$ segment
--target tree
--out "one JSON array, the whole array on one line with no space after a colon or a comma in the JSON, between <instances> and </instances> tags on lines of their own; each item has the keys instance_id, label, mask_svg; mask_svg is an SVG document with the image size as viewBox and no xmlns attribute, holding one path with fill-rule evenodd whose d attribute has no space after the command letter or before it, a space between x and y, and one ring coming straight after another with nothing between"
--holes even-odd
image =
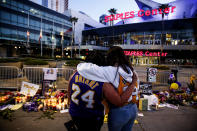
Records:
<instances>
[{"instance_id":1,"label":"tree","mask_svg":"<svg viewBox=\"0 0 197 131\"><path fill-rule=\"evenodd\" d=\"M114 19L113 19L115 14L117 14L117 9L113 8L109 9L108 11L112 17L112 21L110 21L110 26L113 26L113 23Z\"/></svg>"},{"instance_id":2,"label":"tree","mask_svg":"<svg viewBox=\"0 0 197 131\"><path fill-rule=\"evenodd\" d=\"M72 57L72 48L74 42L75 44L74 40L75 36L74 38L75 34L75 24L77 23L78 19L77 17L70 17L70 22L72 23L73 29L72 37L71 46L71 59Z\"/></svg>"},{"instance_id":3,"label":"tree","mask_svg":"<svg viewBox=\"0 0 197 131\"><path fill-rule=\"evenodd\" d=\"M112 22L110 19L110 26L111 26L113 26L114 22L113 24L114 19L114 15L117 14L117 9L113 8L109 9L108 11L112 17ZM114 43L114 28L112 27L113 33L113 45Z\"/></svg>"}]
</instances>

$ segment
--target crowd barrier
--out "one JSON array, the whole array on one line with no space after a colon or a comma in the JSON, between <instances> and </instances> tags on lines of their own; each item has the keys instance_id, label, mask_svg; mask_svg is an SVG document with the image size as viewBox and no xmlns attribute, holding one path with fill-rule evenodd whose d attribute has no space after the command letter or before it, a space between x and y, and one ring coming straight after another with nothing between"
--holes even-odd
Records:
<instances>
[{"instance_id":1,"label":"crowd barrier","mask_svg":"<svg viewBox=\"0 0 197 131\"><path fill-rule=\"evenodd\" d=\"M167 71L160 71L162 72L157 72L156 79L156 83L163 85L167 85L169 81L169 77L171 72ZM183 72L179 73L178 71L177 76L177 81L181 83L182 87L186 87L188 85L186 84L190 82L190 80L191 75L193 75L197 76L197 74L189 73L181 73ZM145 82L149 81L147 79L147 71L136 70L137 73L140 80L141 81Z\"/></svg>"},{"instance_id":2,"label":"crowd barrier","mask_svg":"<svg viewBox=\"0 0 197 131\"><path fill-rule=\"evenodd\" d=\"M0 88L16 89L18 88L19 81L18 80L18 76L20 73L20 72L19 68L12 66L0 66Z\"/></svg>"},{"instance_id":3,"label":"crowd barrier","mask_svg":"<svg viewBox=\"0 0 197 131\"><path fill-rule=\"evenodd\" d=\"M43 67L26 67L22 69L22 73L23 72L22 78L28 82L39 85L40 85L40 88L44 79L43 71ZM65 87L68 83L69 78L73 73L73 69L63 68L56 68L58 69L57 74L57 78L56 82L57 84L57 88L61 89L65 89L67 87Z\"/></svg>"},{"instance_id":4,"label":"crowd barrier","mask_svg":"<svg viewBox=\"0 0 197 131\"><path fill-rule=\"evenodd\" d=\"M42 84L42 83L44 79L43 70L44 67L24 67L21 71L19 68L12 66L0 66L0 89L7 88L12 88L19 89L21 85L22 81L30 82L31 83L40 85L41 88ZM74 70L69 68L56 68L58 69L57 76L57 81L56 79L57 87L60 89L65 89L68 87L66 87L68 83L69 78L73 73ZM168 80L170 73L171 72L163 71L161 72L157 72L156 79L156 83L163 84L168 84ZM178 77L177 79L182 85L183 86L187 86L187 83L189 83L190 77L193 74L189 73L178 73L177 76ZM139 79L143 82L147 82L147 71L137 70L136 71L138 74ZM193 75L197 75L197 74L195 74Z\"/></svg>"}]
</instances>

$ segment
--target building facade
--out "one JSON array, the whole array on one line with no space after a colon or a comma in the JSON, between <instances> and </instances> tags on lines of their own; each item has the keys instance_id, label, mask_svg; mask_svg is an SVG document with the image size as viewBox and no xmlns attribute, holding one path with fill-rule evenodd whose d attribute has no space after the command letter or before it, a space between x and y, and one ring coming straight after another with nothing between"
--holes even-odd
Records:
<instances>
[{"instance_id":1,"label":"building facade","mask_svg":"<svg viewBox=\"0 0 197 131\"><path fill-rule=\"evenodd\" d=\"M26 55L39 56L50 56L54 57L59 55L60 57L64 53L63 50L70 43L71 37L72 32L68 31L72 26L68 16L62 14L42 6L28 0L7 0L5 1L1 0L0 3L0 57L10 57Z\"/></svg>"},{"instance_id":2,"label":"building facade","mask_svg":"<svg viewBox=\"0 0 197 131\"><path fill-rule=\"evenodd\" d=\"M56 11L60 13L64 13L65 10L68 10L68 0L40 0L42 1L36 0L30 0L36 3L46 7L55 11Z\"/></svg>"},{"instance_id":3,"label":"building facade","mask_svg":"<svg viewBox=\"0 0 197 131\"><path fill-rule=\"evenodd\" d=\"M129 56L133 63L134 64L139 64L143 65L150 64L158 64L159 62L171 64L175 63L180 64L192 64L190 63L196 64L197 52L197 18L187 18L189 19L184 19L168 20L164 21L164 28L162 31L162 21L147 22L141 23L137 23L106 27L94 29L83 31L83 46L92 45L99 47L108 47L114 45L121 46L125 50L125 54Z\"/></svg>"},{"instance_id":4,"label":"building facade","mask_svg":"<svg viewBox=\"0 0 197 131\"><path fill-rule=\"evenodd\" d=\"M197 64L197 4L197 0L178 0L174 2L163 4L157 3L150 0L135 0L139 8L139 11L132 11L124 12L117 14L113 16L105 16L105 22L112 20L116 23L118 23L113 26L108 27L86 30L83 31L83 38L82 45L85 47L89 47L85 49L86 53L93 50L102 50L104 46L107 51L107 47L115 45L120 46L124 49L126 55L129 57L133 64L148 65L163 63L168 64ZM87 49L92 47L92 50ZM80 53L84 56L86 54ZM121 22L117 22L118 20Z\"/></svg>"}]
</instances>

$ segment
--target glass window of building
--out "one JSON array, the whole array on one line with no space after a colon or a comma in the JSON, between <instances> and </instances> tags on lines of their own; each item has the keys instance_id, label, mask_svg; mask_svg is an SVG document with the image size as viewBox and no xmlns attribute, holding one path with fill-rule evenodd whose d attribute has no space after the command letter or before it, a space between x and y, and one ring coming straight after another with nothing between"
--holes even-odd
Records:
<instances>
[{"instance_id":1,"label":"glass window of building","mask_svg":"<svg viewBox=\"0 0 197 131\"><path fill-rule=\"evenodd\" d=\"M1 11L1 19L8 20L10 20L10 13L9 13L5 11Z\"/></svg>"},{"instance_id":2,"label":"glass window of building","mask_svg":"<svg viewBox=\"0 0 197 131\"><path fill-rule=\"evenodd\" d=\"M30 7L28 5L24 5L24 10L29 11Z\"/></svg>"},{"instance_id":3,"label":"glass window of building","mask_svg":"<svg viewBox=\"0 0 197 131\"><path fill-rule=\"evenodd\" d=\"M17 24L17 19L18 21L17 16L18 15L13 14L11 14L11 18L12 24Z\"/></svg>"},{"instance_id":4,"label":"glass window of building","mask_svg":"<svg viewBox=\"0 0 197 131\"><path fill-rule=\"evenodd\" d=\"M17 10L17 2L14 0L12 0L10 4L11 4L11 8L15 10Z\"/></svg>"},{"instance_id":5,"label":"glass window of building","mask_svg":"<svg viewBox=\"0 0 197 131\"><path fill-rule=\"evenodd\" d=\"M28 23L28 18L26 17L24 17L24 23L27 27Z\"/></svg>"},{"instance_id":6,"label":"glass window of building","mask_svg":"<svg viewBox=\"0 0 197 131\"><path fill-rule=\"evenodd\" d=\"M19 15L18 16L18 23L24 24L24 17Z\"/></svg>"},{"instance_id":7,"label":"glass window of building","mask_svg":"<svg viewBox=\"0 0 197 131\"><path fill-rule=\"evenodd\" d=\"M10 29L6 28L1 28L1 30L2 36L6 37L10 37L11 31Z\"/></svg>"},{"instance_id":8,"label":"glass window of building","mask_svg":"<svg viewBox=\"0 0 197 131\"><path fill-rule=\"evenodd\" d=\"M11 33L12 38L17 38L17 30L13 29L12 28Z\"/></svg>"},{"instance_id":9,"label":"glass window of building","mask_svg":"<svg viewBox=\"0 0 197 131\"><path fill-rule=\"evenodd\" d=\"M18 2L18 9L21 9L19 10L24 9L24 5L22 3Z\"/></svg>"},{"instance_id":10,"label":"glass window of building","mask_svg":"<svg viewBox=\"0 0 197 131\"><path fill-rule=\"evenodd\" d=\"M10 8L10 2L11 4L10 0L2 0L1 2L3 6Z\"/></svg>"}]
</instances>

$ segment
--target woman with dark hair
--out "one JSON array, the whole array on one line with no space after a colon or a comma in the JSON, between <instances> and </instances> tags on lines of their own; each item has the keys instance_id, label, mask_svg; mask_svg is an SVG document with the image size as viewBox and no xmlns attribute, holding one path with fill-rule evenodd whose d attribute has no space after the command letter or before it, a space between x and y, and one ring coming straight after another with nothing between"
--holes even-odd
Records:
<instances>
[{"instance_id":1,"label":"woman with dark hair","mask_svg":"<svg viewBox=\"0 0 197 131\"><path fill-rule=\"evenodd\" d=\"M68 87L68 102L70 106L69 110L72 120L74 124L72 127L76 127L79 131L100 131L101 127L103 123L104 113L104 107L102 103L103 97L108 101L114 105L118 107L122 106L126 104L131 94L137 80L137 78L135 75L131 78L135 81L130 84L129 83L129 88L122 94L118 94L114 87L109 83L92 80L85 78L82 76L77 72L76 72L70 77ZM104 56L101 54L97 52L92 52L86 57L86 62L90 62L98 65L103 66L104 62ZM68 122L67 124L65 124L67 128L71 128L70 127Z\"/></svg>"},{"instance_id":2,"label":"woman with dark hair","mask_svg":"<svg viewBox=\"0 0 197 131\"><path fill-rule=\"evenodd\" d=\"M80 75L81 75L86 78L93 80L105 82L110 82L116 89L119 94L122 94L127 88L130 83L132 83L132 79L133 73L137 74L136 73L133 69L129 61L124 54L124 52L122 48L117 46L113 46L115 47L110 48L107 54L107 65L109 66L101 67L91 63L83 63L78 65L77 69ZM138 99L138 89L139 81L138 84L133 91L133 92L129 99L127 104L122 107L118 107L114 105L109 103L108 126L109 130L110 131L131 131L136 117L137 111L137 107L134 100Z\"/></svg>"}]
</instances>

